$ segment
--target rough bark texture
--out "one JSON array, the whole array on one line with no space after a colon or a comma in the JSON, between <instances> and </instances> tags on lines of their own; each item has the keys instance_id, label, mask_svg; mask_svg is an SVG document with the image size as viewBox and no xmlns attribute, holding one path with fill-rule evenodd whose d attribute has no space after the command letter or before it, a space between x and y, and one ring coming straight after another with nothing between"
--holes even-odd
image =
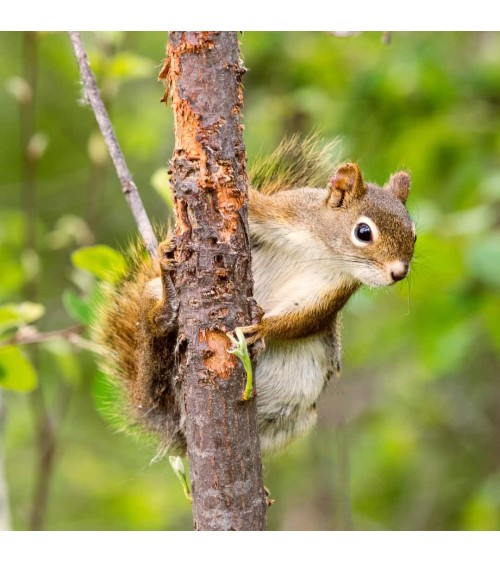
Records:
<instances>
[{"instance_id":1,"label":"rough bark texture","mask_svg":"<svg viewBox=\"0 0 500 563\"><path fill-rule=\"evenodd\" d=\"M176 218L175 234L177 268L175 282L179 297L179 359L187 416L187 440L192 486L194 527L199 530L259 530L265 528L266 506L257 429L255 400L241 401L245 383L245 373L239 361L227 352L231 345L226 332L251 323L254 309L247 216L247 191L246 158L241 126L242 91L241 78L243 72L236 32L171 32L167 52L167 58L159 77L167 81L167 97L170 92L175 120L175 148L171 166Z\"/></svg>"}]
</instances>

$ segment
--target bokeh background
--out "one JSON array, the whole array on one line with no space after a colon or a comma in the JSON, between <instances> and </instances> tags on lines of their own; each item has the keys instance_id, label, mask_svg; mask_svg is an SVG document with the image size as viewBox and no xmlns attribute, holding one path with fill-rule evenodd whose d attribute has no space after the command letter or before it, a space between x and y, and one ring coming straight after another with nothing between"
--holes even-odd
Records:
<instances>
[{"instance_id":1,"label":"bokeh background","mask_svg":"<svg viewBox=\"0 0 500 563\"><path fill-rule=\"evenodd\" d=\"M260 151L271 151L287 133L318 131L327 139L340 137L343 157L359 162L367 179L382 184L393 171L403 168L412 171L413 187L408 206L417 223L418 241L410 279L388 289L360 291L344 310L344 373L341 381L331 384L321 402L318 428L280 455L265 460L265 481L276 501L269 511L270 530L499 530L500 519L500 33L393 33L389 45L378 32L341 38L327 33L285 32L247 32L241 35L242 56L249 71L245 76L245 139L250 162ZM89 245L102 244L123 249L137 233L90 110L82 103L78 72L67 35L60 33L7 33L0 33L0 341L6 341L23 327L25 337L32 326L43 332L63 329L85 321L91 315L96 283L92 274L75 266L74 252ZM191 530L190 506L166 460L154 462L155 446L114 431L105 406L112 399L82 334L70 341L58 338L44 344L0 348L0 383L4 405L3 460L13 529L67 530ZM155 80L165 51L165 32L82 34L118 137L151 218L162 225L170 212L166 168L173 146L172 113L160 103L164 88Z\"/></svg>"}]
</instances>

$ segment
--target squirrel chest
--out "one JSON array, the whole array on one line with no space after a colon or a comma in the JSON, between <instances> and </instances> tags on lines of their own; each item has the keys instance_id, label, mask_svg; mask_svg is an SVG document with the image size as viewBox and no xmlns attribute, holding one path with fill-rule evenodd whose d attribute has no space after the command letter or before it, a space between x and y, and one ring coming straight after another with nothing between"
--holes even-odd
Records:
<instances>
[{"instance_id":1,"label":"squirrel chest","mask_svg":"<svg viewBox=\"0 0 500 563\"><path fill-rule=\"evenodd\" d=\"M302 334L289 338L266 336L265 349L259 356L256 368L257 406L261 446L263 453L284 447L298 435L307 433L317 419L316 404L329 378L340 369L341 346L338 314L333 307L328 308L329 296L351 284L351 280L341 273L322 248L307 231L287 228L286 224L261 223L252 220L252 213L249 220L252 255L252 267L254 279L254 296L265 312L263 319L293 312L312 316L310 326L305 327Z\"/></svg>"}]
</instances>

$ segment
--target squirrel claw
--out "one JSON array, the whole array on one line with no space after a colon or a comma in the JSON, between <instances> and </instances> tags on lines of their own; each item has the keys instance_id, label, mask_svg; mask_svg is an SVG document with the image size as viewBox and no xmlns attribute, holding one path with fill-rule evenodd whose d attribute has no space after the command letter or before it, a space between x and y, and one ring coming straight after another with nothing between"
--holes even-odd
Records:
<instances>
[{"instance_id":1,"label":"squirrel claw","mask_svg":"<svg viewBox=\"0 0 500 563\"><path fill-rule=\"evenodd\" d=\"M159 246L160 253L164 254L173 252L174 251L176 247L175 243L172 238L167 238L160 243Z\"/></svg>"},{"instance_id":2,"label":"squirrel claw","mask_svg":"<svg viewBox=\"0 0 500 563\"><path fill-rule=\"evenodd\" d=\"M265 348L264 337L261 331L261 327L259 324L249 325L250 326L241 327L241 332L245 335L247 344L249 345L254 344L259 341L261 341L261 346L263 350Z\"/></svg>"},{"instance_id":3,"label":"squirrel claw","mask_svg":"<svg viewBox=\"0 0 500 563\"><path fill-rule=\"evenodd\" d=\"M160 256L160 266L163 271L167 271L168 272L174 270L175 270L176 264L175 260L173 259L166 258L162 256L161 258Z\"/></svg>"},{"instance_id":4,"label":"squirrel claw","mask_svg":"<svg viewBox=\"0 0 500 563\"><path fill-rule=\"evenodd\" d=\"M176 248L174 241L170 239L167 239L159 244L160 264L161 269L165 271L171 271L175 269L176 263L174 258L170 256Z\"/></svg>"},{"instance_id":5,"label":"squirrel claw","mask_svg":"<svg viewBox=\"0 0 500 563\"><path fill-rule=\"evenodd\" d=\"M271 493L268 487L264 485L264 489L266 498L265 499L267 507L269 507L273 505L276 501L274 498L271 498Z\"/></svg>"}]
</instances>

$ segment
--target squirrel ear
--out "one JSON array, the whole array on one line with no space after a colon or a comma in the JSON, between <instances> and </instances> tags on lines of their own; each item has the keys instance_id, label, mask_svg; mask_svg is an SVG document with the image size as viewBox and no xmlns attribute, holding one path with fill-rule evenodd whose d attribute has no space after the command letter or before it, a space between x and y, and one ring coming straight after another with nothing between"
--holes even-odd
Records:
<instances>
[{"instance_id":1,"label":"squirrel ear","mask_svg":"<svg viewBox=\"0 0 500 563\"><path fill-rule=\"evenodd\" d=\"M356 163L346 163L339 167L330 181L328 186L329 192L326 202L328 206L339 207L345 202L347 203L364 195L366 191L366 187L360 169Z\"/></svg>"},{"instance_id":2,"label":"squirrel ear","mask_svg":"<svg viewBox=\"0 0 500 563\"><path fill-rule=\"evenodd\" d=\"M384 189L389 189L393 194L396 197L404 204L409 196L411 181L411 177L410 173L401 171L403 172L398 172L392 175L391 176L386 184L385 183Z\"/></svg>"}]
</instances>

